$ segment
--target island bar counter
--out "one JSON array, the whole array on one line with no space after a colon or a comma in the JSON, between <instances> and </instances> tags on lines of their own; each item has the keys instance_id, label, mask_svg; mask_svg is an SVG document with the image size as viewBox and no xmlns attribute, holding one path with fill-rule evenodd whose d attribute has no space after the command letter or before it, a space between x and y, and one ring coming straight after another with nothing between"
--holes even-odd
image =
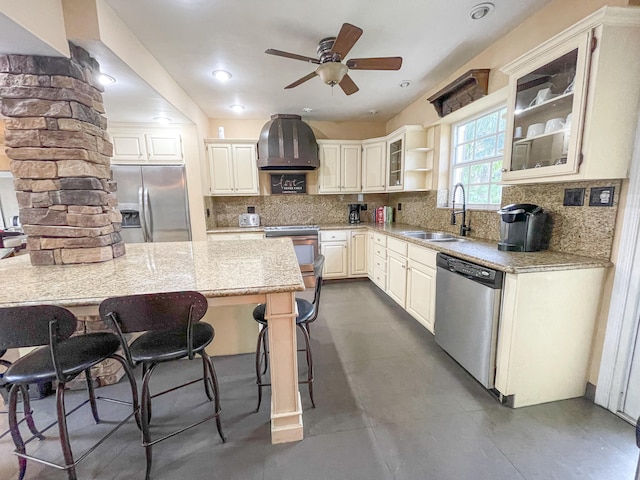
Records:
<instances>
[{"instance_id":1,"label":"island bar counter","mask_svg":"<svg viewBox=\"0 0 640 480\"><path fill-rule=\"evenodd\" d=\"M270 369L272 386L271 417L272 444L303 439L302 414L297 375L296 313L295 292L305 288L291 239L276 239L206 242L179 242L126 244L126 255L104 263L71 265L32 266L28 255L0 260L0 274L3 281L0 290L0 307L27 305L54 304L68 308L78 315L97 315L100 302L106 298L116 296L188 290L195 290L207 297L210 306L262 303L266 303L269 328Z\"/></svg>"}]
</instances>

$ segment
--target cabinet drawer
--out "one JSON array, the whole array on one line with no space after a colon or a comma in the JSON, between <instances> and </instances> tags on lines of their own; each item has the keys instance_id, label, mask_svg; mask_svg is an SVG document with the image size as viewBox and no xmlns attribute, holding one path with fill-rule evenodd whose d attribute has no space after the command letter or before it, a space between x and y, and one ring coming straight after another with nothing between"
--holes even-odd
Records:
<instances>
[{"instance_id":1,"label":"cabinet drawer","mask_svg":"<svg viewBox=\"0 0 640 480\"><path fill-rule=\"evenodd\" d=\"M381 258L377 256L376 256L373 261L374 265L374 270L378 270L384 273L386 273L387 269L387 263L386 259Z\"/></svg>"},{"instance_id":2,"label":"cabinet drawer","mask_svg":"<svg viewBox=\"0 0 640 480\"><path fill-rule=\"evenodd\" d=\"M383 290L386 290L386 273L376 268L374 268L373 280L376 285Z\"/></svg>"},{"instance_id":3,"label":"cabinet drawer","mask_svg":"<svg viewBox=\"0 0 640 480\"><path fill-rule=\"evenodd\" d=\"M320 231L320 241L346 241L348 237L348 231L338 231L330 230L328 231Z\"/></svg>"},{"instance_id":4,"label":"cabinet drawer","mask_svg":"<svg viewBox=\"0 0 640 480\"><path fill-rule=\"evenodd\" d=\"M386 247L378 246L379 245L374 245L374 252L375 256L380 258L384 260L386 260L387 256L387 252Z\"/></svg>"},{"instance_id":5,"label":"cabinet drawer","mask_svg":"<svg viewBox=\"0 0 640 480\"><path fill-rule=\"evenodd\" d=\"M436 258L437 252L428 248L420 247L409 243L408 248L408 258L415 261L433 268L436 268Z\"/></svg>"},{"instance_id":6,"label":"cabinet drawer","mask_svg":"<svg viewBox=\"0 0 640 480\"><path fill-rule=\"evenodd\" d=\"M391 237L387 238L387 248L392 251L406 257L407 253L407 242Z\"/></svg>"},{"instance_id":7,"label":"cabinet drawer","mask_svg":"<svg viewBox=\"0 0 640 480\"><path fill-rule=\"evenodd\" d=\"M387 243L387 236L383 234L378 233L374 233L374 243L381 246L386 247Z\"/></svg>"}]
</instances>

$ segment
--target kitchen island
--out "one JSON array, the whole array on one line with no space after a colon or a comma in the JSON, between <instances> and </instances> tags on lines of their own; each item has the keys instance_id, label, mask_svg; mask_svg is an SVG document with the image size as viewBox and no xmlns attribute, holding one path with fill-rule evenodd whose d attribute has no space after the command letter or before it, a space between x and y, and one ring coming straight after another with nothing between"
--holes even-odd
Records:
<instances>
[{"instance_id":1,"label":"kitchen island","mask_svg":"<svg viewBox=\"0 0 640 480\"><path fill-rule=\"evenodd\" d=\"M207 297L210 306L266 303L269 326L269 341L272 390L271 419L272 443L279 443L303 439L302 409L298 390L295 319L296 315L295 292L305 289L291 240L287 239L205 242L177 242L128 244L126 255L104 263L72 265L40 266L33 267L27 255L3 260L0 264L0 274L4 280L0 295L0 306L54 304L71 309L77 315L97 315L98 306L103 299L114 296L188 290L195 290Z\"/></svg>"}]
</instances>

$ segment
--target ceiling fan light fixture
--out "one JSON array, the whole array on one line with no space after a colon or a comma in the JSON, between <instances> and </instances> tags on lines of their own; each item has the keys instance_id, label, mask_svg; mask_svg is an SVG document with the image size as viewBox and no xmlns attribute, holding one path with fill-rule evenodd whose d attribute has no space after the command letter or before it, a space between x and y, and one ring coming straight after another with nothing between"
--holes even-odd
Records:
<instances>
[{"instance_id":1,"label":"ceiling fan light fixture","mask_svg":"<svg viewBox=\"0 0 640 480\"><path fill-rule=\"evenodd\" d=\"M474 6L470 11L470 15L471 19L475 20L479 20L485 17L491 13L495 7L494 3L486 2Z\"/></svg>"},{"instance_id":2,"label":"ceiling fan light fixture","mask_svg":"<svg viewBox=\"0 0 640 480\"><path fill-rule=\"evenodd\" d=\"M224 82L230 80L232 77L231 73L227 71L223 70L216 70L212 72L213 77L218 80Z\"/></svg>"},{"instance_id":3,"label":"ceiling fan light fixture","mask_svg":"<svg viewBox=\"0 0 640 480\"><path fill-rule=\"evenodd\" d=\"M340 83L348 71L348 67L340 62L326 62L318 66L315 73L321 78L324 83L333 86Z\"/></svg>"}]
</instances>

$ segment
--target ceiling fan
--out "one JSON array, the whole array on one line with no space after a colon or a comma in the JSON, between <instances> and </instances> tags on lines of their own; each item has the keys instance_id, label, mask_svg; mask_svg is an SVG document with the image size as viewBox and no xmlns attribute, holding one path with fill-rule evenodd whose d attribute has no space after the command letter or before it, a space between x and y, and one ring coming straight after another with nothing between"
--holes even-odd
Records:
<instances>
[{"instance_id":1,"label":"ceiling fan","mask_svg":"<svg viewBox=\"0 0 640 480\"><path fill-rule=\"evenodd\" d=\"M402 64L402 57L384 57L351 59L344 63L342 61L363 33L363 29L344 22L337 37L328 37L321 40L318 45L317 50L318 58L309 57L268 48L264 53L304 61L318 65L315 71L286 86L285 89L291 89L311 79L317 75L327 84L333 87L338 84L347 96L356 93L359 89L348 74L349 69L354 70L399 70Z\"/></svg>"}]
</instances>

